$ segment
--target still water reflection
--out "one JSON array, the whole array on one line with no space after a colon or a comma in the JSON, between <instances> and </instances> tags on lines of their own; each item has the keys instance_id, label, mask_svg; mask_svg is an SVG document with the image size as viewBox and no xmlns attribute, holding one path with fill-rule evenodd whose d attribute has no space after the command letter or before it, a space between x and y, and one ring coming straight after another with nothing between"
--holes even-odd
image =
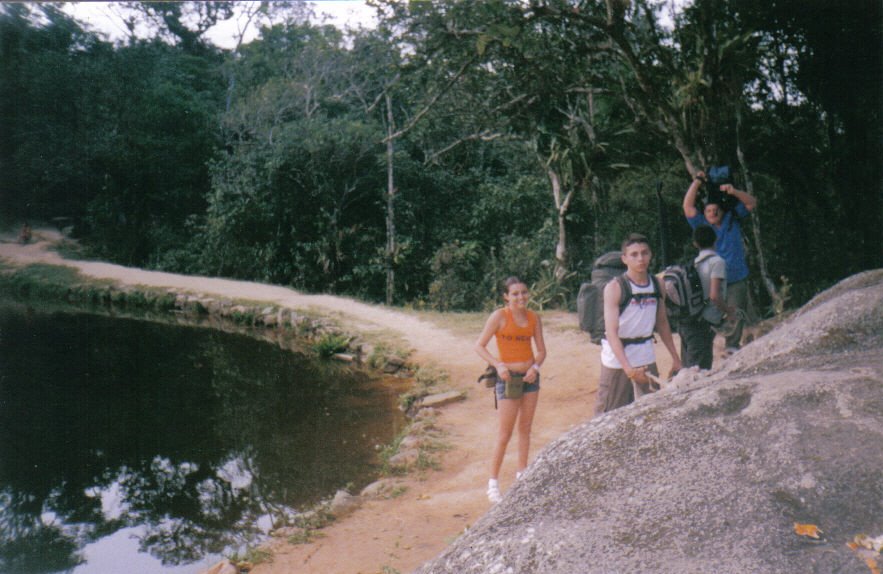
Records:
<instances>
[{"instance_id":1,"label":"still water reflection","mask_svg":"<svg viewBox=\"0 0 883 574\"><path fill-rule=\"evenodd\" d=\"M44 313L0 304L0 573L193 573L229 551L263 536L274 521L329 495L350 481L361 487L376 470L376 446L390 441L403 422L395 406L396 390L339 366L316 362L249 337L211 330L84 314Z\"/></svg>"}]
</instances>

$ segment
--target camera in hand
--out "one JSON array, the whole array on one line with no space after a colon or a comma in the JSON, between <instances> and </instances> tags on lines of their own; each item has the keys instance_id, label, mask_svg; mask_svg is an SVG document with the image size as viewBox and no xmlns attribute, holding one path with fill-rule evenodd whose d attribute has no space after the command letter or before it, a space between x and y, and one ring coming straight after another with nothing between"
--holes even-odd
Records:
<instances>
[{"instance_id":1,"label":"camera in hand","mask_svg":"<svg viewBox=\"0 0 883 574\"><path fill-rule=\"evenodd\" d=\"M705 204L714 203L720 205L722 209L727 210L735 208L738 202L737 198L728 194L719 188L723 185L733 183L731 168L727 165L711 166L707 173L707 192Z\"/></svg>"}]
</instances>

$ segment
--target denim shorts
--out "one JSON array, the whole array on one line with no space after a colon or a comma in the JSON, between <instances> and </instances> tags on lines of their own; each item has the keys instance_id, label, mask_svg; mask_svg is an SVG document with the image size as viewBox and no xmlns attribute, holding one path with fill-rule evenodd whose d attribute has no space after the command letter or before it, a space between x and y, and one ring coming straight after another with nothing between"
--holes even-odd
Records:
<instances>
[{"instance_id":1,"label":"denim shorts","mask_svg":"<svg viewBox=\"0 0 883 574\"><path fill-rule=\"evenodd\" d=\"M523 393L529 393L538 392L540 389L540 374L537 372L537 380L533 383L524 383L523 389ZM503 400L505 397L505 382L497 375L495 390L496 396L498 400ZM523 373L512 373L518 375L523 375Z\"/></svg>"}]
</instances>

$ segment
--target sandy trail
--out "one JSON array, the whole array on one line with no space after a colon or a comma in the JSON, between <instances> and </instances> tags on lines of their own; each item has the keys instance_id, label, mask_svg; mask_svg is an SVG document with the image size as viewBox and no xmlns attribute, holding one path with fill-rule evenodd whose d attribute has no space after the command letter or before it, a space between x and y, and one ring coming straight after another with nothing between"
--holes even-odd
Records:
<instances>
[{"instance_id":1,"label":"sandy trail","mask_svg":"<svg viewBox=\"0 0 883 574\"><path fill-rule=\"evenodd\" d=\"M323 529L325 536L307 545L291 545L280 539L273 544L273 561L258 565L252 572L258 574L306 573L339 574L409 572L437 554L490 508L485 495L488 462L497 424L491 392L474 383L484 365L472 350L474 337L462 338L415 316L337 296L301 294L291 289L257 283L157 272L98 262L64 260L49 248L62 237L57 233L46 229L35 231L35 242L22 247L9 238L0 244L0 257L19 265L43 263L73 267L86 276L117 281L124 285L174 288L212 296L257 300L294 309L314 307L351 317L365 329L385 329L399 333L415 351L411 359L421 364L431 363L450 374L450 387L469 393L466 401L443 407L437 424L445 433L444 441L450 448L441 455L440 470L416 473L404 478L406 493L394 499L369 501L351 515ZM544 366L541 397L533 429L531 461L540 449L563 433L590 418L598 379L599 349L578 331L574 313L554 312L542 313L549 356ZM514 479L516 446L514 438L504 463L500 480L504 494ZM668 372L668 353L659 344L657 350L661 371Z\"/></svg>"}]
</instances>

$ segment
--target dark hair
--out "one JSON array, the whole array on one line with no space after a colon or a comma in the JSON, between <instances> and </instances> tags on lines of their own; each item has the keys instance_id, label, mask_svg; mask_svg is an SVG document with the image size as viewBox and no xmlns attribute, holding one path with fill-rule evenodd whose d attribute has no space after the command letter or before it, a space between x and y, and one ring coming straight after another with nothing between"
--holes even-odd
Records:
<instances>
[{"instance_id":1,"label":"dark hair","mask_svg":"<svg viewBox=\"0 0 883 574\"><path fill-rule=\"evenodd\" d=\"M631 245L640 243L645 244L649 247L650 245L648 238L645 235L637 233L631 233L624 239L621 245L621 250L624 254L627 248Z\"/></svg>"},{"instance_id":2,"label":"dark hair","mask_svg":"<svg viewBox=\"0 0 883 574\"><path fill-rule=\"evenodd\" d=\"M692 237L695 244L701 249L710 248L714 246L717 239L716 231L709 225L700 225L694 229Z\"/></svg>"},{"instance_id":3,"label":"dark hair","mask_svg":"<svg viewBox=\"0 0 883 574\"><path fill-rule=\"evenodd\" d=\"M506 279L500 284L501 288L501 294L505 295L508 294L509 290L512 285L519 284L527 284L516 276L511 276Z\"/></svg>"}]
</instances>

